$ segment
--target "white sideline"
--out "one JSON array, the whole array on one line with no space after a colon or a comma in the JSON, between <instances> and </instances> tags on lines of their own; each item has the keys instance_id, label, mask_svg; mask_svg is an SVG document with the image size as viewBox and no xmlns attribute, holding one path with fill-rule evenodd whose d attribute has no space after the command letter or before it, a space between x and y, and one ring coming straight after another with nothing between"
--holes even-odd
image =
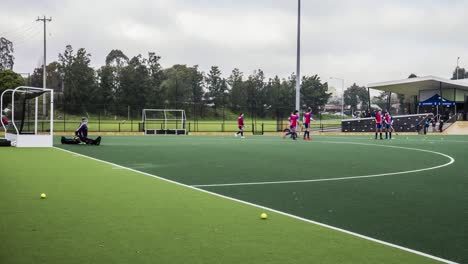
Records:
<instances>
[{"instance_id":1,"label":"white sideline","mask_svg":"<svg viewBox=\"0 0 468 264\"><path fill-rule=\"evenodd\" d=\"M468 141L445 139L449 137L451 135L436 135L436 136L441 138L432 138L431 139L432 135L429 135L426 140L428 142L452 143L468 143ZM424 139L420 137L424 136L423 135L419 135L420 139L413 139L417 137L417 135L406 137L409 139L404 139L405 136L400 135L400 136L395 137L396 141L405 142L409 141L412 142L420 142ZM357 135L356 138L352 138L353 136L346 138L348 136L330 136L325 135L321 136L317 136L320 137L325 138L347 139L351 139L351 140L355 139L360 140L364 139L363 136Z\"/></svg>"},{"instance_id":2,"label":"white sideline","mask_svg":"<svg viewBox=\"0 0 468 264\"><path fill-rule=\"evenodd\" d=\"M380 240L356 233L343 229L336 227L311 220L297 216L284 212L267 207L259 205L238 199L226 196L198 188L178 182L147 173L113 163L88 156L60 148L54 146L54 148L68 153L77 155L85 158L104 163L127 170L164 181L208 194L218 197L237 202L262 209L299 220L317 225L354 236L357 237L374 242L388 246L425 257L442 262L452 264L460 264L455 262L438 257L415 250Z\"/></svg>"},{"instance_id":3,"label":"white sideline","mask_svg":"<svg viewBox=\"0 0 468 264\"><path fill-rule=\"evenodd\" d=\"M449 162L444 164L427 168L389 173L375 174L371 175L351 176L347 177L325 178L321 179L301 180L275 181L255 182L233 183L217 184L195 185L191 185L194 187L217 187L236 186L259 185L283 184L296 183L322 182L329 181L349 180L358 179L380 177L403 174L406 174L432 170L448 166L454 163L455 159L449 155L438 152L428 150L413 148L394 146L372 144L355 142L340 142L322 141L318 141L314 143L340 144L350 144L382 147L404 149L430 153L443 156L449 159Z\"/></svg>"}]
</instances>

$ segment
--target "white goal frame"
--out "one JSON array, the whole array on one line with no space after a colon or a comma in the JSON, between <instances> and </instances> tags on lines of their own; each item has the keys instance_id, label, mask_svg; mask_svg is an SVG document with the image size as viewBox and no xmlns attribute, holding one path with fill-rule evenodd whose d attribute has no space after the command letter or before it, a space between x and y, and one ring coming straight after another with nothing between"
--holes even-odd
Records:
<instances>
[{"instance_id":1,"label":"white goal frame","mask_svg":"<svg viewBox=\"0 0 468 264\"><path fill-rule=\"evenodd\" d=\"M11 141L12 146L21 147L53 147L53 136L54 92L52 89L23 86L21 86L14 89L8 89L2 92L0 99L0 110L3 111L4 107L3 103L5 98L8 93L11 93L12 110L11 108L12 115L10 122L14 129L15 133L8 131L7 127L0 121L5 132L5 139ZM38 119L39 99L38 97L34 98L34 132L32 133L24 134L20 133L16 124L15 113L15 95L28 93L31 90L46 92L41 96L46 96L50 93L50 103L49 107L50 119L50 128L48 133L38 133Z\"/></svg>"},{"instance_id":2,"label":"white goal frame","mask_svg":"<svg viewBox=\"0 0 468 264\"><path fill-rule=\"evenodd\" d=\"M186 125L186 117L185 110L181 109L142 109L142 117L143 131L145 135L174 135L187 134ZM162 125L161 129L157 129L148 127L148 121L164 121L160 123ZM162 113L162 118L152 118L147 115L148 112L153 112ZM171 128L168 123L169 120L169 124L170 123L179 121L181 128L175 127L177 128ZM177 113L176 118L168 117L167 112Z\"/></svg>"}]
</instances>

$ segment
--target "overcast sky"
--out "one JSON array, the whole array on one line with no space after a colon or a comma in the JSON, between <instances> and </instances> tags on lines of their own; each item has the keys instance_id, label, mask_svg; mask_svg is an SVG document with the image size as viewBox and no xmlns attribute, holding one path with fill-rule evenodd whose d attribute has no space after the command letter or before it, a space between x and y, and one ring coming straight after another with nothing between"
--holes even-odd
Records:
<instances>
[{"instance_id":1,"label":"overcast sky","mask_svg":"<svg viewBox=\"0 0 468 264\"><path fill-rule=\"evenodd\" d=\"M83 47L92 55L92 65L96 68L104 64L105 56L113 49L121 49L129 57L153 51L162 56L162 63L165 68L175 64L199 65L203 71L208 71L210 66L218 64L226 77L235 66L247 75L260 68L269 77L276 75L286 77L295 71L297 2L293 0L127 0L101 1L93 0L2 0L0 12L0 36L4 36L15 43L15 72L30 72L42 63L42 24L34 21L38 15L51 16L53 20L48 25L48 62L55 60L68 43L76 49ZM326 81L332 76L344 78L347 86L355 82L361 85L376 82L406 78L412 72L420 76L433 75L449 78L460 55L460 67L468 67L468 0L382 0L378 1L370 0L307 0L303 2L302 47L302 75L317 74Z\"/></svg>"}]
</instances>

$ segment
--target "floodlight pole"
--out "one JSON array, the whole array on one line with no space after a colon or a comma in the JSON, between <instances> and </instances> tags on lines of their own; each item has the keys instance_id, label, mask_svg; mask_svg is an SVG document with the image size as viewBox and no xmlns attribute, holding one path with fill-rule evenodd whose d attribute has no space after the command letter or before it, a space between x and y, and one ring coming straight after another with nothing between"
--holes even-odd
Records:
<instances>
[{"instance_id":1,"label":"floodlight pole","mask_svg":"<svg viewBox=\"0 0 468 264\"><path fill-rule=\"evenodd\" d=\"M460 57L457 57L457 61L456 74L456 78L458 81L459 77L459 61Z\"/></svg>"},{"instance_id":2,"label":"floodlight pole","mask_svg":"<svg viewBox=\"0 0 468 264\"><path fill-rule=\"evenodd\" d=\"M40 21L44 23L43 24L44 29L43 30L44 36L43 43L44 41L43 50L43 88L46 89L46 45L46 23L52 21L52 19L51 17L47 19L44 15L43 18L39 18L39 16L36 21ZM43 113L44 119L46 116L46 97L44 94L43 99Z\"/></svg>"},{"instance_id":3,"label":"floodlight pole","mask_svg":"<svg viewBox=\"0 0 468 264\"><path fill-rule=\"evenodd\" d=\"M300 50L301 34L301 0L298 0L298 11L297 32L297 53L296 82L296 110L301 111L300 106L300 91L301 83L300 85L301 80L300 69L300 56L301 48Z\"/></svg>"}]
</instances>

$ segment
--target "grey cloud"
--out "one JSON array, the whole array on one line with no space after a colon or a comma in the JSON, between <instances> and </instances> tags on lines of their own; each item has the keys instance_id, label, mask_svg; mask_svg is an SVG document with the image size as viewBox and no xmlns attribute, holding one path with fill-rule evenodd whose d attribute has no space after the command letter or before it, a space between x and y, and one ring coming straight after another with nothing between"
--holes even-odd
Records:
<instances>
[{"instance_id":1,"label":"grey cloud","mask_svg":"<svg viewBox=\"0 0 468 264\"><path fill-rule=\"evenodd\" d=\"M295 71L296 1L288 0L228 0L188 0L92 1L17 1L5 0L1 3L8 6L10 10L0 9L0 33L13 29L25 21L31 23L37 15L45 14L53 17L53 22L49 24L49 52L48 61L55 59L68 43L76 49L84 46L93 56L93 65L97 67L103 64L105 56L112 49L121 49L129 56L155 51L163 57L163 65L167 67L175 63L198 64L205 72L212 65L219 65L226 75L235 67L239 67L245 74L261 67L268 76L279 75L285 78ZM302 73L307 74L320 74L325 81L330 76L345 77L347 85L356 82L362 85L371 82L403 78L411 73L440 75L447 78L454 68L457 56L468 59L466 26L468 19L463 12L468 9L468 1L456 0L447 1L359 0L348 0L312 1L303 1ZM41 56L40 26L32 35L17 33L22 41L17 48L16 70L24 72L36 67Z\"/></svg>"}]
</instances>

